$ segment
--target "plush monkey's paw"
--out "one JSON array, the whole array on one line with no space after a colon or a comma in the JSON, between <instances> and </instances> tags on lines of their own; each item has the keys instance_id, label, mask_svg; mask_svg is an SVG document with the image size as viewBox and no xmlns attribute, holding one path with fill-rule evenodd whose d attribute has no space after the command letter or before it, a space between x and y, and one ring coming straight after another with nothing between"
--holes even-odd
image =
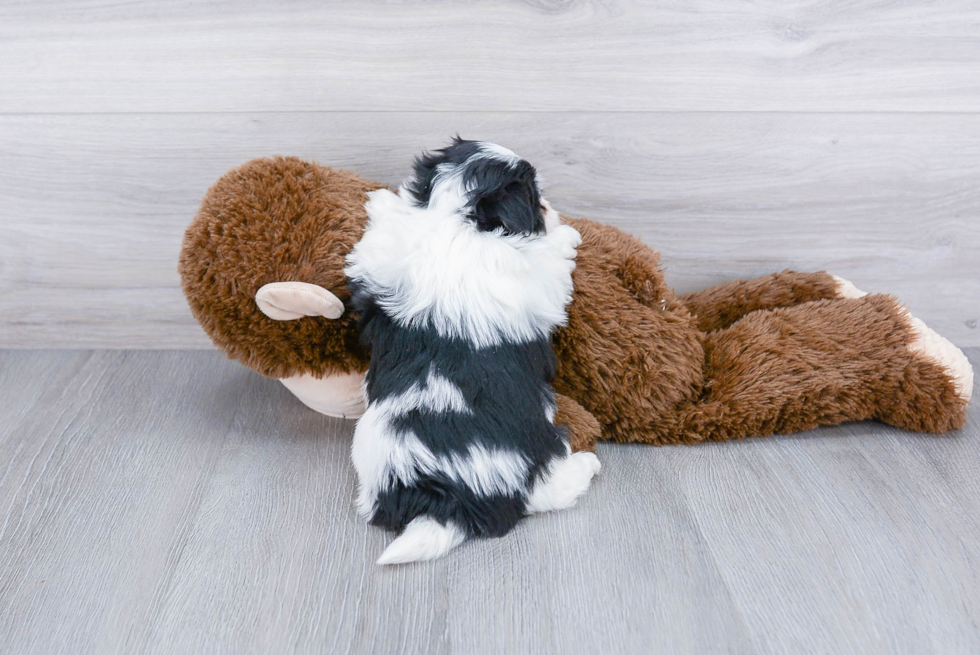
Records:
<instances>
[{"instance_id":1,"label":"plush monkey's paw","mask_svg":"<svg viewBox=\"0 0 980 655\"><path fill-rule=\"evenodd\" d=\"M836 290L839 298L844 299L853 299L865 296L867 293L858 289L853 283L845 279L835 275L831 275L837 285Z\"/></svg>"},{"instance_id":2,"label":"plush monkey's paw","mask_svg":"<svg viewBox=\"0 0 980 655\"><path fill-rule=\"evenodd\" d=\"M957 394L964 403L969 401L972 395L973 387L973 369L965 354L948 340L930 329L923 321L908 314L907 318L915 337L909 345L910 351L928 359L945 370L950 378Z\"/></svg>"},{"instance_id":3,"label":"plush monkey's paw","mask_svg":"<svg viewBox=\"0 0 980 655\"><path fill-rule=\"evenodd\" d=\"M592 479L601 469L601 464L595 454L590 452L577 452L553 463L547 472L536 484L527 504L527 513L534 513L571 508L576 502L588 489Z\"/></svg>"},{"instance_id":4,"label":"plush monkey's paw","mask_svg":"<svg viewBox=\"0 0 980 655\"><path fill-rule=\"evenodd\" d=\"M363 385L364 373L355 373L330 375L322 378L316 378L307 373L279 379L298 399L311 409L328 416L351 419L360 417L366 409L366 399Z\"/></svg>"}]
</instances>

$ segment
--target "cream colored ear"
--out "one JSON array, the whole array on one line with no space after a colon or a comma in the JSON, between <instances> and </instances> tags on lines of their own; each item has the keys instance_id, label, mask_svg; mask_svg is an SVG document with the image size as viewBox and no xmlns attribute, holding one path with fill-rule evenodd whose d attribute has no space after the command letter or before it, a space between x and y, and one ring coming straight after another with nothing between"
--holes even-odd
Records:
<instances>
[{"instance_id":1,"label":"cream colored ear","mask_svg":"<svg viewBox=\"0 0 980 655\"><path fill-rule=\"evenodd\" d=\"M338 319L344 312L344 305L333 293L317 285L300 282L277 282L264 285L259 289L255 296L256 303L262 312L272 319L282 321L293 320L308 316L320 316L331 319Z\"/></svg>"}]
</instances>

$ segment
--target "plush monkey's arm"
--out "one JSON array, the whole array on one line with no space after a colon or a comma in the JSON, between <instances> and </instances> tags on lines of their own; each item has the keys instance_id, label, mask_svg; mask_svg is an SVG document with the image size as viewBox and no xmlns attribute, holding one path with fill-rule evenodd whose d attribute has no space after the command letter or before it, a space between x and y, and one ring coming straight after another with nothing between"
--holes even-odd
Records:
<instances>
[{"instance_id":1,"label":"plush monkey's arm","mask_svg":"<svg viewBox=\"0 0 980 655\"><path fill-rule=\"evenodd\" d=\"M568 427L570 432L570 443L573 451L594 451L596 441L601 437L601 427L595 417L574 400L561 394L556 394L557 408L555 423Z\"/></svg>"},{"instance_id":2,"label":"plush monkey's arm","mask_svg":"<svg viewBox=\"0 0 980 655\"><path fill-rule=\"evenodd\" d=\"M850 284L823 271L812 273L801 273L788 270L768 276L746 280L737 280L700 291L677 296L697 318L699 330L706 332L727 328L752 311L795 306L812 300L831 299L847 296L841 284Z\"/></svg>"}]
</instances>

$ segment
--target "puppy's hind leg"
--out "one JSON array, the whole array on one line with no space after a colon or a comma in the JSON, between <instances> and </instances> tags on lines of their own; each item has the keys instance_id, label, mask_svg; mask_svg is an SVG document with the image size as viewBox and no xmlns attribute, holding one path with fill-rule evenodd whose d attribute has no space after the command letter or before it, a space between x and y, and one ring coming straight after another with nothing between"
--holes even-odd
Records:
<instances>
[{"instance_id":1,"label":"puppy's hind leg","mask_svg":"<svg viewBox=\"0 0 980 655\"><path fill-rule=\"evenodd\" d=\"M464 541L466 535L452 523L442 524L430 517L420 516L410 522L400 536L390 543L376 563L380 565L398 564L435 559L444 555Z\"/></svg>"},{"instance_id":2,"label":"puppy's hind leg","mask_svg":"<svg viewBox=\"0 0 980 655\"><path fill-rule=\"evenodd\" d=\"M528 514L570 508L588 490L592 479L600 470L601 465L595 454L590 452L577 452L554 462L536 484L528 500L526 508Z\"/></svg>"}]
</instances>

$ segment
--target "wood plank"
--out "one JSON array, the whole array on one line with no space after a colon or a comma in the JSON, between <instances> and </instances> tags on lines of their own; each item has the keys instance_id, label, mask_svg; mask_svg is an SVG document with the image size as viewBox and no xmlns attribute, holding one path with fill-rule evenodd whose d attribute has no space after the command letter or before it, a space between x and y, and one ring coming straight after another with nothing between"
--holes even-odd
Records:
<instances>
[{"instance_id":1,"label":"wood plank","mask_svg":"<svg viewBox=\"0 0 980 655\"><path fill-rule=\"evenodd\" d=\"M86 401L42 404L31 423L15 430L3 446L20 454L4 461L22 477L30 491L0 486L0 498L14 500L7 522L16 527L2 532L0 644L9 652L88 647L104 651L215 652L554 652L592 652L612 643L614 653L651 643L705 648L721 641L749 647L730 600L673 485L664 459L647 472L614 466L581 511L535 517L506 539L471 542L451 558L427 565L381 569L373 563L390 537L354 516L354 480L348 457L353 423L328 419L304 409L277 384L247 373L213 353L99 353L50 386L48 396L65 395L78 384ZM593 503L627 484L662 508L646 517L634 517L628 504L606 512ZM0 355L5 366L47 362L53 355L25 351ZM627 550L607 567L597 553L614 551L618 543ZM710 610L696 620L683 620L693 603ZM667 537L684 548L660 551L655 540ZM628 607L616 607L625 592L636 600ZM110 416L121 417L107 430L101 428ZM641 448L619 451L634 460ZM57 465L38 466L38 459L57 460ZM580 610L593 619L583 624Z\"/></svg>"},{"instance_id":2,"label":"wood plank","mask_svg":"<svg viewBox=\"0 0 980 655\"><path fill-rule=\"evenodd\" d=\"M9 652L133 652L133 638L155 613L156 596L165 592L173 566L182 556L187 527L199 510L209 473L239 402L243 382L253 375L206 353L189 367L185 357L156 353L135 354L122 352L2 353L0 369L31 371L20 379L2 378L4 396L32 383L32 375L43 375L54 360L62 364L25 417L5 429L0 442L0 508L0 651Z\"/></svg>"},{"instance_id":3,"label":"wood plank","mask_svg":"<svg viewBox=\"0 0 980 655\"><path fill-rule=\"evenodd\" d=\"M974 556L980 546L980 414L974 404L966 429L946 437L912 434L870 422L752 441L659 448L603 444L598 451L604 467L592 490L574 510L529 518L503 539L471 541L438 562L384 569L372 564L391 537L354 516L355 481L348 459L353 423L323 417L300 406L280 385L245 371L214 352L132 352L0 351L0 411L14 419L0 429L0 646L2 652L433 653L835 652L974 653L980 646L980 561ZM29 412L15 415L7 399L24 399L37 397ZM968 350L975 367L980 363L980 348Z\"/></svg>"},{"instance_id":4,"label":"wood plank","mask_svg":"<svg viewBox=\"0 0 980 655\"><path fill-rule=\"evenodd\" d=\"M980 447L980 416L974 403L966 428L946 436L912 434L874 423L857 423L790 436L746 442L737 451L711 446L685 468L686 496L753 638L776 652L812 651L814 634L821 634L820 652L965 653L980 650L980 575L976 555L980 542ZM980 348L967 350L974 368L980 366ZM775 589L783 590L782 602L773 602Z\"/></svg>"},{"instance_id":5,"label":"wood plank","mask_svg":"<svg viewBox=\"0 0 980 655\"><path fill-rule=\"evenodd\" d=\"M957 436L911 435L875 424L858 424L747 443L736 450L713 447L691 458L683 470L686 498L753 640L774 652L814 652L814 635L820 634L820 652L906 653L941 652L969 653L980 649L976 622L980 614L980 572L975 555L980 544L979 486L974 475L980 468L975 415L969 427ZM974 479L950 481L941 471L947 467L973 471Z\"/></svg>"},{"instance_id":6,"label":"wood plank","mask_svg":"<svg viewBox=\"0 0 980 655\"><path fill-rule=\"evenodd\" d=\"M550 1L460 3L442 0L421 5L410 3L296 1L235 3L197 3L174 10L165 2L125 3L7 0L0 10L0 112L375 111L435 110L440 111L976 111L980 109L979 40L980 5L970 0L929 3L883 3L872 0L823 2L733 3L716 0L580 3Z\"/></svg>"},{"instance_id":7,"label":"wood plank","mask_svg":"<svg viewBox=\"0 0 980 655\"><path fill-rule=\"evenodd\" d=\"M287 153L358 171L367 177L397 185L422 145L439 146L453 133L506 143L537 165L547 182L547 194L561 211L610 223L639 236L662 254L669 282L680 292L788 268L803 270L829 269L867 290L895 293L929 324L959 345L980 345L980 284L975 257L980 241L980 115L675 114L587 114L403 113L378 115L355 113L277 113L101 116L0 116L0 147L6 163L0 173L0 346L14 347L205 348L210 345L185 306L175 268L182 235L207 187L229 168L256 156Z\"/></svg>"},{"instance_id":8,"label":"wood plank","mask_svg":"<svg viewBox=\"0 0 980 655\"><path fill-rule=\"evenodd\" d=\"M680 450L601 444L598 453L604 465L588 495L571 511L530 518L488 551L482 543L465 544L449 562L449 606L473 608L482 630L473 630L474 617L460 612L449 614L449 635L457 652L646 653L770 652L756 647L720 571L709 554L711 550L686 502L676 464Z\"/></svg>"},{"instance_id":9,"label":"wood plank","mask_svg":"<svg viewBox=\"0 0 980 655\"><path fill-rule=\"evenodd\" d=\"M582 504L582 510L534 518L505 539L467 543L450 558L427 565L382 569L373 564L391 537L362 523L353 512L355 481L347 461L353 423L330 421L301 410L278 387L256 386L243 401L250 408L236 429L172 579L169 602L163 605L149 641L159 653L190 650L286 652L450 652L457 653L540 652L594 653L611 643L613 652L628 652L649 643L699 648L724 640L747 649L746 633L731 609L732 603L670 481L664 460L643 473L620 467L607 477L605 494L636 482L636 493L657 499L658 513L638 518L625 506L600 512L601 495ZM668 538L689 547L670 550L669 556L657 552L657 538ZM629 555L609 563L595 553L615 552L617 542ZM682 620L693 603L707 609L697 620ZM633 599L629 606L619 604L624 595ZM658 565L665 556L673 560L670 566Z\"/></svg>"}]
</instances>

